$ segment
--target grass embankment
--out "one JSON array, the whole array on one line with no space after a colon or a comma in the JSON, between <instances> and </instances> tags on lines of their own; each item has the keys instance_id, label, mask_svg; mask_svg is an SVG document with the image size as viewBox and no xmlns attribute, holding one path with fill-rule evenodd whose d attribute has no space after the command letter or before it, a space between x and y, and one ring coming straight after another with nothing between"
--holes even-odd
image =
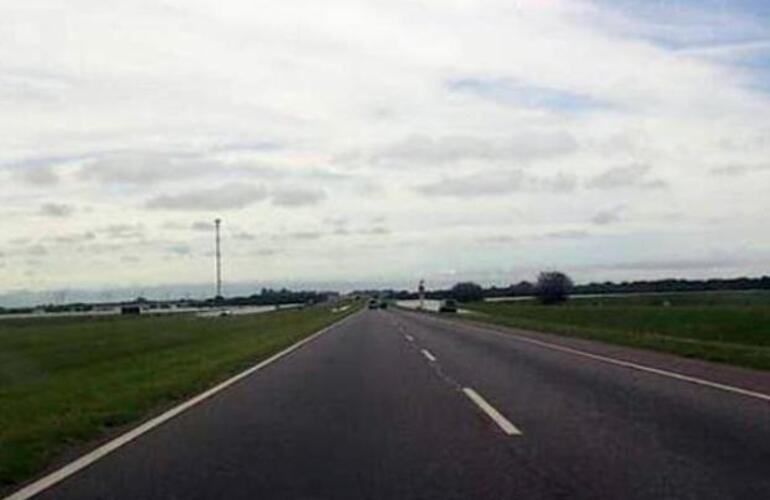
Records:
<instances>
[{"instance_id":1,"label":"grass embankment","mask_svg":"<svg viewBox=\"0 0 770 500\"><path fill-rule=\"evenodd\" d=\"M530 302L472 303L468 308L478 313L470 316L474 319L509 326L596 340L617 344L668 352L684 356L766 370L770 369L770 292L706 292L595 298L575 298L563 305L545 306Z\"/></svg>"},{"instance_id":2,"label":"grass embankment","mask_svg":"<svg viewBox=\"0 0 770 500\"><path fill-rule=\"evenodd\" d=\"M313 307L308 309L214 318L200 318L193 315L0 320L0 490L25 479L38 472L69 446L103 436L112 428L138 420L170 404L195 394L265 358L353 312L357 307L335 312L328 307Z\"/></svg>"}]
</instances>

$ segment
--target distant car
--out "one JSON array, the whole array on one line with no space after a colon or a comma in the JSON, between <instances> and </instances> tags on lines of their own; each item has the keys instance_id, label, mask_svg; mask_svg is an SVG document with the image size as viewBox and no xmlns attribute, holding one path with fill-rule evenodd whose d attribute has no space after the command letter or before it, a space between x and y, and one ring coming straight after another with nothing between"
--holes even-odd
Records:
<instances>
[{"instance_id":1,"label":"distant car","mask_svg":"<svg viewBox=\"0 0 770 500\"><path fill-rule=\"evenodd\" d=\"M457 301L453 299L447 299L440 302L438 312L443 313L456 313L458 309Z\"/></svg>"},{"instance_id":2,"label":"distant car","mask_svg":"<svg viewBox=\"0 0 770 500\"><path fill-rule=\"evenodd\" d=\"M388 304L385 300L379 302L379 308L382 309L387 309L388 305Z\"/></svg>"},{"instance_id":3,"label":"distant car","mask_svg":"<svg viewBox=\"0 0 770 500\"><path fill-rule=\"evenodd\" d=\"M368 303L368 309L378 309L379 307L378 301L375 299L370 299Z\"/></svg>"}]
</instances>

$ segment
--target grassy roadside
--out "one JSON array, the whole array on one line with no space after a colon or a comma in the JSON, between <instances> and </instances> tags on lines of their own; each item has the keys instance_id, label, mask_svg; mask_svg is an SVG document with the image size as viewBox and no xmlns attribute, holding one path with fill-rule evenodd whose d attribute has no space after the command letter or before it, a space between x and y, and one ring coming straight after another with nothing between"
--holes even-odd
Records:
<instances>
[{"instance_id":1,"label":"grassy roadside","mask_svg":"<svg viewBox=\"0 0 770 500\"><path fill-rule=\"evenodd\" d=\"M0 320L0 491L37 473L68 447L104 436L113 428L141 419L170 404L195 394L271 355L355 311L358 307L336 312L327 306L306 309L227 317L201 318L191 315L140 317L110 317Z\"/></svg>"},{"instance_id":2,"label":"grassy roadside","mask_svg":"<svg viewBox=\"0 0 770 500\"><path fill-rule=\"evenodd\" d=\"M544 306L528 302L476 303L466 307L474 312L469 319L507 326L588 339L626 346L656 350L688 357L770 371L770 293L745 294L727 292L719 294L675 294L651 297L624 297L577 299L561 306Z\"/></svg>"}]
</instances>

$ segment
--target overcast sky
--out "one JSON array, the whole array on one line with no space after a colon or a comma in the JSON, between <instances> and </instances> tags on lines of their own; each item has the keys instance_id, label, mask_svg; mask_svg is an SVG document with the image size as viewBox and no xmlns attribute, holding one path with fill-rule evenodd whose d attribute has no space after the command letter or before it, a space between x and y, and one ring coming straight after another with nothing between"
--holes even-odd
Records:
<instances>
[{"instance_id":1,"label":"overcast sky","mask_svg":"<svg viewBox=\"0 0 770 500\"><path fill-rule=\"evenodd\" d=\"M415 284L422 276L433 286L465 279L502 284L529 278L542 268L564 269L578 280L754 275L766 273L770 255L770 7L765 1L397 0L254 1L212 0L29 0L0 3L0 197L3 213L0 235L0 294L25 289L137 287L212 281L213 219L221 216L227 282Z\"/></svg>"}]
</instances>

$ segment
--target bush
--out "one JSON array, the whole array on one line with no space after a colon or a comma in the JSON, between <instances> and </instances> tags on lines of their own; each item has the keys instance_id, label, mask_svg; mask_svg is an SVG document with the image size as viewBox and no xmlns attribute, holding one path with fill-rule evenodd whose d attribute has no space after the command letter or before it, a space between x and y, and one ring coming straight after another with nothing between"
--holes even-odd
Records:
<instances>
[{"instance_id":1,"label":"bush","mask_svg":"<svg viewBox=\"0 0 770 500\"><path fill-rule=\"evenodd\" d=\"M454 285L451 291L451 294L454 299L460 302L466 302L479 301L483 299L483 288L478 284L471 282L464 282Z\"/></svg>"},{"instance_id":2,"label":"bush","mask_svg":"<svg viewBox=\"0 0 770 500\"><path fill-rule=\"evenodd\" d=\"M566 301L573 286L573 281L565 274L554 270L549 272L541 272L538 277L537 283L535 289L536 296L541 303L546 304L554 304Z\"/></svg>"}]
</instances>

